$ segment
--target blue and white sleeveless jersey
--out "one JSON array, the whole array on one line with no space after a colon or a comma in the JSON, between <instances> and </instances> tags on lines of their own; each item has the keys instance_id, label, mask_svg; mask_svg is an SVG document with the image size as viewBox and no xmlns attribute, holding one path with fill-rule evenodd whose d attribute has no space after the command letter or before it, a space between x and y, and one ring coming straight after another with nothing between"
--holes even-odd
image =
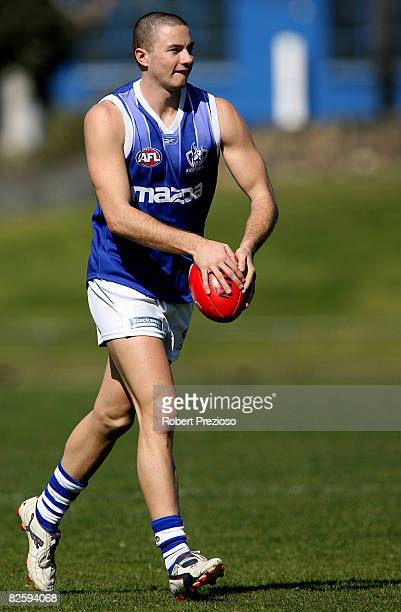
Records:
<instances>
[{"instance_id":1,"label":"blue and white sleeveless jersey","mask_svg":"<svg viewBox=\"0 0 401 612\"><path fill-rule=\"evenodd\" d=\"M168 129L142 96L138 80L124 85L103 99L112 101L122 112L125 125L124 155L131 191L131 205L147 213L165 224L202 235L207 215L215 192L220 144L220 135L215 98L203 90L188 84L182 91L177 115L172 126ZM188 283L188 273L191 257L171 254L139 245L132 241L112 234L109 230L98 201L92 220L94 230L86 280L97 278L107 280L131 287L151 297L173 303L185 303L191 301Z\"/></svg>"}]
</instances>

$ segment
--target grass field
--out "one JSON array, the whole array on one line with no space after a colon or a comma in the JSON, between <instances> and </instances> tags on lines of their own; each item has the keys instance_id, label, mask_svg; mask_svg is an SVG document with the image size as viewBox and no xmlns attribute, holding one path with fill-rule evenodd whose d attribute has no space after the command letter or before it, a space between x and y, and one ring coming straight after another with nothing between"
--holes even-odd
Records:
<instances>
[{"instance_id":1,"label":"grass field","mask_svg":"<svg viewBox=\"0 0 401 612\"><path fill-rule=\"evenodd\" d=\"M200 609L211 610L399 610L401 597L401 539L400 502L401 491L400 432L326 433L322 432L181 433L176 436L176 457L180 477L182 508L192 547L223 557L227 570L225 579L197 601L178 604L171 598L135 476L135 429L120 440L109 459L65 517L58 561L62 610ZM393 175L358 179L308 179L277 184L281 215L277 231L257 257L257 294L251 308L235 323L223 327L195 316L181 360L175 366L176 383L188 384L250 383L261 384L400 384L401 295L399 241L401 180ZM84 276L90 233L89 216L93 203L85 202L69 212L3 219L0 252L2 288L0 295L0 355L1 457L0 503L1 525L0 590L25 588L25 536L19 532L15 508L22 499L41 491L61 453L68 432L93 404L106 352L95 348L95 335L86 304ZM247 209L238 193L221 189L208 225L208 235L236 244Z\"/></svg>"}]
</instances>

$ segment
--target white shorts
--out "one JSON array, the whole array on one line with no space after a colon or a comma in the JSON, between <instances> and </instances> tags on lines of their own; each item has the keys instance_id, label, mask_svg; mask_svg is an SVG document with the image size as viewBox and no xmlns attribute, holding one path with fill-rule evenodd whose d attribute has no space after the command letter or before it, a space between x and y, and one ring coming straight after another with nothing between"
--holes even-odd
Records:
<instances>
[{"instance_id":1,"label":"white shorts","mask_svg":"<svg viewBox=\"0 0 401 612\"><path fill-rule=\"evenodd\" d=\"M189 325L193 308L193 303L173 304L151 298L130 287L104 280L95 279L88 282L88 299L89 307L97 329L98 346L106 346L107 341L118 338L138 336L150 336L159 338L163 340L169 362L175 361L179 356Z\"/></svg>"}]
</instances>

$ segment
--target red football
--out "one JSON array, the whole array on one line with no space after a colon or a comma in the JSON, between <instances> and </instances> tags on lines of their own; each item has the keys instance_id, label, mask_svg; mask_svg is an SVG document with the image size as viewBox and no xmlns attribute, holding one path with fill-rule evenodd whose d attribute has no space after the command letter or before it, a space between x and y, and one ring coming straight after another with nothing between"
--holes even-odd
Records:
<instances>
[{"instance_id":1,"label":"red football","mask_svg":"<svg viewBox=\"0 0 401 612\"><path fill-rule=\"evenodd\" d=\"M241 291L230 278L224 275L226 280L230 287L232 292L231 294L226 293L217 280L213 273L209 273L209 280L210 294L207 295L203 287L201 273L198 267L192 263L189 273L189 285L193 299L197 307L205 316L214 321L222 323L231 322L239 316L245 307L247 295L242 293Z\"/></svg>"}]
</instances>

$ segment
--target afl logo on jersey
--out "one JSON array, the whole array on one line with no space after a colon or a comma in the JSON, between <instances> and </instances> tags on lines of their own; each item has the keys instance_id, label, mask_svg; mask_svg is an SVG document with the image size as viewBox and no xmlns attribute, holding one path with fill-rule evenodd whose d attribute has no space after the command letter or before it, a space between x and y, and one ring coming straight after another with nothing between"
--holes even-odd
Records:
<instances>
[{"instance_id":1,"label":"afl logo on jersey","mask_svg":"<svg viewBox=\"0 0 401 612\"><path fill-rule=\"evenodd\" d=\"M151 147L143 148L136 154L136 162L140 165L146 167L154 167L160 164L162 159L161 153L158 149Z\"/></svg>"}]
</instances>

